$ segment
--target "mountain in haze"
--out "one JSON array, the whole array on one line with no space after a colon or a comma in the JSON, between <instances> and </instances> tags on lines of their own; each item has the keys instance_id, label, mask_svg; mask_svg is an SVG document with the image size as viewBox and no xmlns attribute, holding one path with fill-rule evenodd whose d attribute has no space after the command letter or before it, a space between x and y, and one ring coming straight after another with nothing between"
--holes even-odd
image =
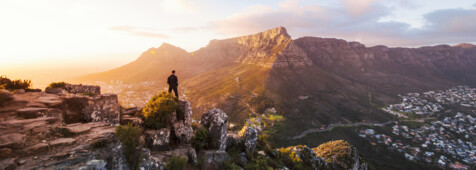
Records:
<instances>
[{"instance_id":1,"label":"mountain in haze","mask_svg":"<svg viewBox=\"0 0 476 170\"><path fill-rule=\"evenodd\" d=\"M360 43L330 38L304 37L293 40L282 26L256 34L221 40L213 40L205 47L190 53L180 48L164 43L158 48L152 48L143 53L136 61L115 69L78 78L77 81L86 82L121 80L125 83L147 81L161 81L165 86L165 79L173 68L178 71L180 88L185 89L197 117L212 107L220 107L228 114L231 122L240 122L251 114L262 112L262 107L274 107L287 118L286 126L296 127L289 130L289 134L296 134L305 129L339 122L343 123L364 121L371 122L380 122L392 119L389 114L381 112L378 108L399 101L398 94L448 88L460 84L476 86L476 47L470 44L463 44L455 46L442 45L417 48L391 48L384 46L367 47Z\"/></svg>"}]
</instances>

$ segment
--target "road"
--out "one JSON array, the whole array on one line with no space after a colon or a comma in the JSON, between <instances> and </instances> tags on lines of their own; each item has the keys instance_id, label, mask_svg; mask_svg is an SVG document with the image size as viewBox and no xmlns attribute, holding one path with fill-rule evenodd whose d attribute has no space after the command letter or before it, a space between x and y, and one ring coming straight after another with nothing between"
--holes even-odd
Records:
<instances>
[{"instance_id":1,"label":"road","mask_svg":"<svg viewBox=\"0 0 476 170\"><path fill-rule=\"evenodd\" d=\"M380 123L368 123L362 122L358 123L344 124L336 123L338 124L331 124L324 129L316 129L318 128L309 129L303 132L296 136L289 138L290 139L299 139L305 136L310 133L323 132L327 131L335 127L344 126L357 126L364 125L379 126L383 126L391 123L394 121L386 121L388 122Z\"/></svg>"}]
</instances>

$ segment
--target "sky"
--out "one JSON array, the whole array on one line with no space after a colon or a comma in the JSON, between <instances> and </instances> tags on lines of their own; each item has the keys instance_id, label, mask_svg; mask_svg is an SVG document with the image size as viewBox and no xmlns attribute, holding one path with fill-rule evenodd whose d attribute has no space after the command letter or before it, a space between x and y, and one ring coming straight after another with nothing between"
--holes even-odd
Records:
<instances>
[{"instance_id":1,"label":"sky","mask_svg":"<svg viewBox=\"0 0 476 170\"><path fill-rule=\"evenodd\" d=\"M329 37L361 42L367 46L382 44L392 47L415 47L440 44L476 43L476 1L470 0L298 0L134 0L0 0L0 75L28 78L51 77L62 79L89 73L108 70L133 61L144 51L152 47L157 47L166 42L191 52L207 45L210 40L227 38L261 32L279 26L285 27L293 39L304 36Z\"/></svg>"}]
</instances>

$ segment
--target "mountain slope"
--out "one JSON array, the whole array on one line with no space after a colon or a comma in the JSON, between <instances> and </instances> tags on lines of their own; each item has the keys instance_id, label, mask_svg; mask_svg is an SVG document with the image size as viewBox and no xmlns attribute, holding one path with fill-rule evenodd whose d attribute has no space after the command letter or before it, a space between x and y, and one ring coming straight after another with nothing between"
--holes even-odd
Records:
<instances>
[{"instance_id":1,"label":"mountain slope","mask_svg":"<svg viewBox=\"0 0 476 170\"><path fill-rule=\"evenodd\" d=\"M182 88L193 104L194 111L198 117L206 110L218 106L228 113L232 122L238 122L262 109L257 108L256 98L272 102L268 106L274 106L289 119L288 124L300 125L293 131L299 131L311 127L318 127L331 123L342 123L366 121L376 122L392 119L388 114L380 112L378 107L398 101L397 94L447 88L459 84L476 86L476 48L469 44L453 46L442 45L430 47L412 48L389 48L384 46L366 47L360 43L328 38L304 37L294 40L289 36L285 28L279 27L256 34L221 40L213 40L205 47L191 53L172 45L164 44L160 47L150 49L142 54L136 61L116 69L83 77L77 80L82 82L120 80L127 82L160 81L165 86L165 79L171 69L177 70Z\"/></svg>"}]
</instances>

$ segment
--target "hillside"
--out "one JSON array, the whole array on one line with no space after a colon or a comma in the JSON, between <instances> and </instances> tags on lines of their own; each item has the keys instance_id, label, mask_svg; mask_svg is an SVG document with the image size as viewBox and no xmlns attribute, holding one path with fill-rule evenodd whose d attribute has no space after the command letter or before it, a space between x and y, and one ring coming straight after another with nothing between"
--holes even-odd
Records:
<instances>
[{"instance_id":1,"label":"hillside","mask_svg":"<svg viewBox=\"0 0 476 170\"><path fill-rule=\"evenodd\" d=\"M282 26L269 30L251 35L221 40L213 40L206 46L194 52L189 53L180 48L165 44L158 48L152 48L142 54L136 61L116 69L79 78L80 82L119 80L126 82L155 81L164 82L171 69L177 69L182 88L192 104L197 117L214 106L218 106L228 113L232 122L239 122L260 110L260 102L267 101L266 107L275 107L287 117L287 125L300 125L288 131L295 134L311 127L320 127L331 123L366 122L383 122L393 118L389 115L382 112L377 108L398 101L398 94L448 88L452 86L463 84L471 86L476 86L476 47L466 44L451 47L446 45L416 48L391 48L384 46L366 47L361 43L329 38L304 37L293 40ZM257 97L264 100L251 100Z\"/></svg>"}]
</instances>

